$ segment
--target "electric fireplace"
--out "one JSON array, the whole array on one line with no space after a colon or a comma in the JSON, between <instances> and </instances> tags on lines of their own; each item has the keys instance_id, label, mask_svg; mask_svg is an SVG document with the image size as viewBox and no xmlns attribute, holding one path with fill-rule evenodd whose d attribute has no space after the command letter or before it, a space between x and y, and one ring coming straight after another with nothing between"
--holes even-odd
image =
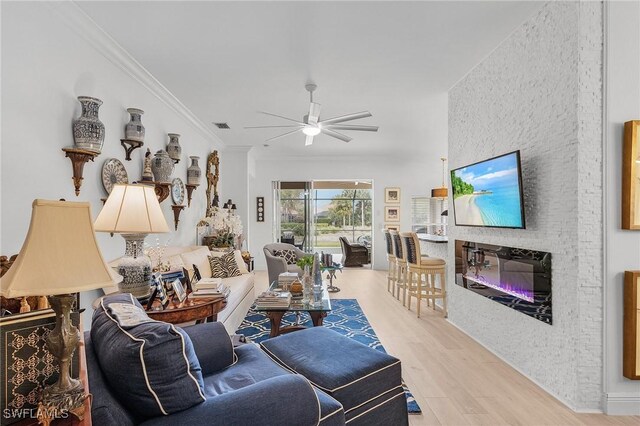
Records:
<instances>
[{"instance_id":1,"label":"electric fireplace","mask_svg":"<svg viewBox=\"0 0 640 426\"><path fill-rule=\"evenodd\" d=\"M493 245L468 241L456 240L455 245L456 267L456 284L488 298L548 324L552 324L551 281L551 253L534 250Z\"/></svg>"}]
</instances>

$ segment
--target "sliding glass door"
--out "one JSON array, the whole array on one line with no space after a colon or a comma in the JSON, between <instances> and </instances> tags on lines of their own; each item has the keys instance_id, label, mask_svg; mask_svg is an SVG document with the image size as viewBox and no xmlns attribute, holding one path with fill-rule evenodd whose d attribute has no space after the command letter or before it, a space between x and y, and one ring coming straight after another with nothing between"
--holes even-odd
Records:
<instances>
[{"instance_id":1,"label":"sliding glass door","mask_svg":"<svg viewBox=\"0 0 640 426\"><path fill-rule=\"evenodd\" d=\"M274 182L274 234L275 240L295 245L303 250L308 251L310 239L308 236L312 235L311 230L313 226L312 216L310 213L310 182Z\"/></svg>"},{"instance_id":2,"label":"sliding glass door","mask_svg":"<svg viewBox=\"0 0 640 426\"><path fill-rule=\"evenodd\" d=\"M274 182L274 238L278 241L291 243L309 252L341 253L340 237L344 237L351 243L359 243L371 249L373 225L372 202L373 193L371 181L313 181L309 182Z\"/></svg>"}]
</instances>

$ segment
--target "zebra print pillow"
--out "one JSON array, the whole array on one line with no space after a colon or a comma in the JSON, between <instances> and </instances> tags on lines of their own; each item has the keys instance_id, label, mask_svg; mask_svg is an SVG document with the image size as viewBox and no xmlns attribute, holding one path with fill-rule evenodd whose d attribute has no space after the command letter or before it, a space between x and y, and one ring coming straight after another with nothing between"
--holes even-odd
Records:
<instances>
[{"instance_id":1,"label":"zebra print pillow","mask_svg":"<svg viewBox=\"0 0 640 426\"><path fill-rule=\"evenodd\" d=\"M209 256L209 262L211 267L212 273L212 278L224 278L233 277L241 275L236 262L234 252L231 252L219 257Z\"/></svg>"}]
</instances>

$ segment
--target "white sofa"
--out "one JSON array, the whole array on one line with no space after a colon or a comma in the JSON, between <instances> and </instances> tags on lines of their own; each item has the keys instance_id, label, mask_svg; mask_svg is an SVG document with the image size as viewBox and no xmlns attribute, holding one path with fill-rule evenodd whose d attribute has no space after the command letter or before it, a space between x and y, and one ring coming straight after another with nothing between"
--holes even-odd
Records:
<instances>
[{"instance_id":1,"label":"white sofa","mask_svg":"<svg viewBox=\"0 0 640 426\"><path fill-rule=\"evenodd\" d=\"M222 322L229 334L235 333L255 299L254 280L254 274L246 269L246 266L239 255L239 251L236 251L236 258L241 275L236 277L223 278L222 282L230 289L226 307L218 314L218 322ZM162 258L163 263L168 263L171 270L183 268L193 272L193 263L197 266L203 278L211 276L211 271L207 255L219 256L224 253L216 252L210 252L206 246L188 246L184 247L165 247ZM110 263L110 266L117 267L119 258ZM106 293L118 290L114 289L104 289ZM153 258L151 262L156 263L157 259Z\"/></svg>"}]
</instances>

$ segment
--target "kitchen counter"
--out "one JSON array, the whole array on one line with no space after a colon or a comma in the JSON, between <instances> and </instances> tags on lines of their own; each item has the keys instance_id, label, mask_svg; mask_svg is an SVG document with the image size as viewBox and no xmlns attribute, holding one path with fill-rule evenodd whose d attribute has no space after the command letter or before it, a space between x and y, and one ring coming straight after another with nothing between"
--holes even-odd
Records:
<instances>
[{"instance_id":1,"label":"kitchen counter","mask_svg":"<svg viewBox=\"0 0 640 426\"><path fill-rule=\"evenodd\" d=\"M419 240L428 242L433 243L447 243L448 241L448 237L439 235L422 233L417 233L418 238Z\"/></svg>"}]
</instances>

